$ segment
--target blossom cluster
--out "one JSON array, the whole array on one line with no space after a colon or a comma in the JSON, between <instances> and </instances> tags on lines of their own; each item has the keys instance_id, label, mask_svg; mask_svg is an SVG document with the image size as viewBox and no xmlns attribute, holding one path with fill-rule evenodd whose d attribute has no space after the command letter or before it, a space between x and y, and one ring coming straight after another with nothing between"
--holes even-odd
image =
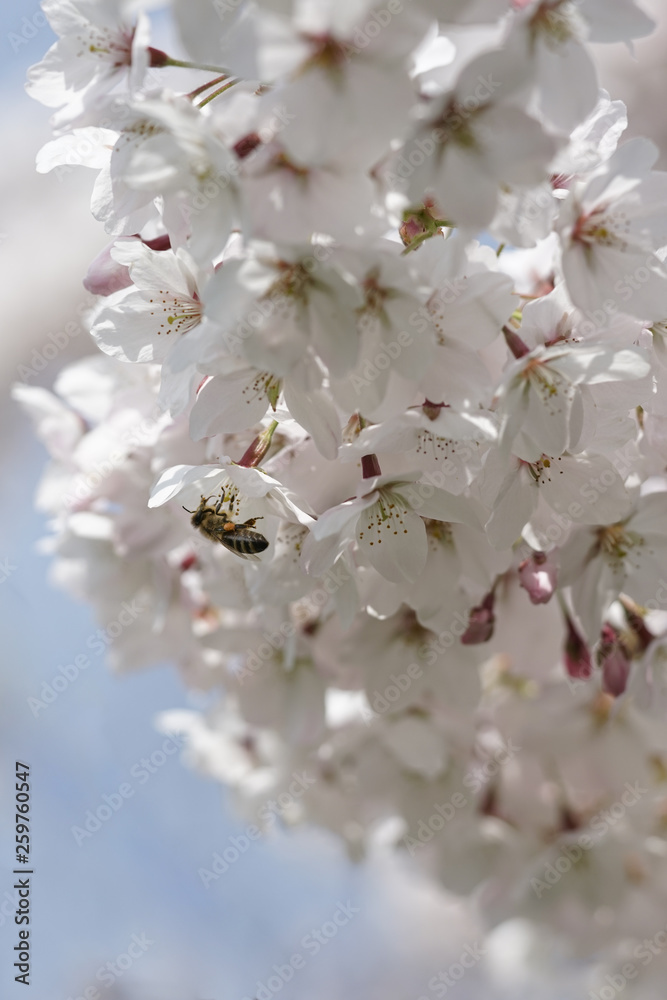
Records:
<instances>
[{"instance_id":1,"label":"blossom cluster","mask_svg":"<svg viewBox=\"0 0 667 1000\"><path fill-rule=\"evenodd\" d=\"M193 762L231 787L248 815L302 771L317 778L282 819L320 824L339 834L356 858L380 839L407 853L452 892L476 898L489 925L517 914L535 920L589 953L654 933L667 893L664 784L667 772L667 175L654 169L658 151L645 139L624 140L626 108L599 89L589 42L632 42L654 25L632 0L173 0L169 9L178 57L152 46L149 15L123 0L43 0L58 40L29 75L29 93L53 107L55 136L38 155L38 170L94 169L92 209L111 241L90 267L84 286L97 298L88 325L100 352L61 371L53 391L19 385L15 391L52 455L37 501L53 518L49 543L56 580L110 621L123 601L138 600L143 610L110 647L111 664L121 670L172 660L192 687L212 692L209 710L172 712L169 725L187 733Z\"/></svg>"}]
</instances>

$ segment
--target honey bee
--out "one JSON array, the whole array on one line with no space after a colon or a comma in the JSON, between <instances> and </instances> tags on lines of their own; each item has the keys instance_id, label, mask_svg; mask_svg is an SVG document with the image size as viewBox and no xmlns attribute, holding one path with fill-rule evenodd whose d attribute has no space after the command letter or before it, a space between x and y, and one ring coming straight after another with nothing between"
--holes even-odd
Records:
<instances>
[{"instance_id":1,"label":"honey bee","mask_svg":"<svg viewBox=\"0 0 667 1000\"><path fill-rule=\"evenodd\" d=\"M224 496L220 498L216 506L209 506L210 497L201 496L201 503L195 512L184 507L183 509L192 514L191 524L211 541L218 542L237 555L246 559L257 559L257 553L264 551L270 545L266 538L259 532L252 530L260 517L252 518L241 524L234 523L225 512L221 512Z\"/></svg>"}]
</instances>

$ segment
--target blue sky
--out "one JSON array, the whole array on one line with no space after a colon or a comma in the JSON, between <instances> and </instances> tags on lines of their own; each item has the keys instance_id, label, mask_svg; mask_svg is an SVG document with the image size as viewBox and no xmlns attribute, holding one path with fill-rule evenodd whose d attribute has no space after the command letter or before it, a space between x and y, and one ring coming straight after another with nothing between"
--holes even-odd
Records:
<instances>
[{"instance_id":1,"label":"blue sky","mask_svg":"<svg viewBox=\"0 0 667 1000\"><path fill-rule=\"evenodd\" d=\"M288 956L310 925L325 922L340 896L360 897L365 876L344 859L332 838L302 834L255 843L216 883L205 889L197 873L246 825L229 814L219 785L187 769L176 755L166 758L145 781L141 760L160 750L165 737L152 728L159 710L192 704L175 671L169 665L116 678L108 671L101 657L90 653L91 664L43 709L32 698L42 701L48 683L83 650L97 626L87 609L46 582L47 559L34 550L46 527L29 502L46 456L24 420L14 422L15 434L3 481L0 520L12 530L4 533L2 556L14 569L0 589L0 626L4 640L0 729L5 794L0 843L0 902L11 889L12 825L10 784L15 758L27 761L31 766L34 864L33 897L34 996L65 999L95 980L95 970L124 952L133 935L145 933L155 943L126 975L155 984L155 996L239 1000L266 968ZM83 826L88 809L93 811L124 783L135 791L93 836L77 842L71 827ZM16 929L9 918L0 924L0 992L5 996L21 995L8 963Z\"/></svg>"}]
</instances>

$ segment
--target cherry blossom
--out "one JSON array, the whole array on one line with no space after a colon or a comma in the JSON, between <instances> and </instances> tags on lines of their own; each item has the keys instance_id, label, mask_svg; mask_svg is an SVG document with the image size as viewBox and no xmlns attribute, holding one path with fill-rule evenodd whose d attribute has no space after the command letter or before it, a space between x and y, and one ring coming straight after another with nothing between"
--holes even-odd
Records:
<instances>
[{"instance_id":1,"label":"cherry blossom","mask_svg":"<svg viewBox=\"0 0 667 1000\"><path fill-rule=\"evenodd\" d=\"M472 902L489 928L513 919L608 970L658 926L666 892L663 842L667 693L667 187L651 142L625 138L625 106L599 88L591 43L630 42L651 32L652 21L635 0L390 0L175 1L157 19L152 5L99 0L44 0L57 42L29 74L29 93L56 109L54 138L37 154L38 171L95 170L91 209L108 236L83 283L95 300L85 319L99 354L62 368L51 391L33 383L40 364L21 365L14 394L50 455L35 501L49 519L43 544L56 583L91 605L102 626L123 612L129 623L108 653L111 666L124 671L171 660L189 687L208 692L206 710L168 713L161 723L186 735L189 763L230 787L236 808L254 820L269 796L284 797L298 772L308 779L280 818L329 829L357 861L378 851L400 853L407 869ZM206 506L219 529L255 532L247 551L198 530ZM173 40L174 54L149 46L156 33Z\"/></svg>"},{"instance_id":2,"label":"cherry blossom","mask_svg":"<svg viewBox=\"0 0 667 1000\"><path fill-rule=\"evenodd\" d=\"M354 539L366 558L386 579L398 582L416 579L424 568L427 556L427 539L423 518L477 524L472 505L426 482L419 481L418 474L398 481L389 476L376 476L360 485L355 499L348 500L322 514L312 528L314 543L306 556L315 573L315 566L325 568L346 545Z\"/></svg>"},{"instance_id":3,"label":"cherry blossom","mask_svg":"<svg viewBox=\"0 0 667 1000\"><path fill-rule=\"evenodd\" d=\"M98 0L94 4L81 0L44 0L42 6L55 33L60 36L42 60L29 70L27 90L31 96L47 105L62 109L53 119L54 126L71 125L123 78L136 87L141 86L141 79L148 66L149 20L143 12L134 23L126 19L123 0Z\"/></svg>"},{"instance_id":4,"label":"cherry blossom","mask_svg":"<svg viewBox=\"0 0 667 1000\"><path fill-rule=\"evenodd\" d=\"M663 492L655 492L639 499L632 515L592 530L591 534L574 535L561 551L563 578L571 587L578 615L590 638L594 638L601 628L603 615L622 590L642 605L655 600L661 588L667 536L667 525L664 518L667 499Z\"/></svg>"},{"instance_id":5,"label":"cherry blossom","mask_svg":"<svg viewBox=\"0 0 667 1000\"><path fill-rule=\"evenodd\" d=\"M616 309L634 316L659 315L663 307L663 285L665 273L659 251L667 241L667 180L663 173L650 170L657 157L657 149L646 140L638 139L624 144L587 180L580 182L563 208L559 226L563 242L563 271L571 299L582 309L595 310L607 299Z\"/></svg>"}]
</instances>

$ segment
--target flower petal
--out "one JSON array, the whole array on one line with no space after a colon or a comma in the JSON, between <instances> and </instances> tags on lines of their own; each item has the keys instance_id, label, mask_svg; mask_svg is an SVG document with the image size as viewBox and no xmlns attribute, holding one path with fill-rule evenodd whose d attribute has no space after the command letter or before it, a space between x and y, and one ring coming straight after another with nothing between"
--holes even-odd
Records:
<instances>
[{"instance_id":1,"label":"flower petal","mask_svg":"<svg viewBox=\"0 0 667 1000\"><path fill-rule=\"evenodd\" d=\"M357 525L357 540L361 549L377 571L388 580L398 583L417 579L426 565L428 545L423 519L406 507L401 507L396 496L382 498L368 508L359 518Z\"/></svg>"}]
</instances>

